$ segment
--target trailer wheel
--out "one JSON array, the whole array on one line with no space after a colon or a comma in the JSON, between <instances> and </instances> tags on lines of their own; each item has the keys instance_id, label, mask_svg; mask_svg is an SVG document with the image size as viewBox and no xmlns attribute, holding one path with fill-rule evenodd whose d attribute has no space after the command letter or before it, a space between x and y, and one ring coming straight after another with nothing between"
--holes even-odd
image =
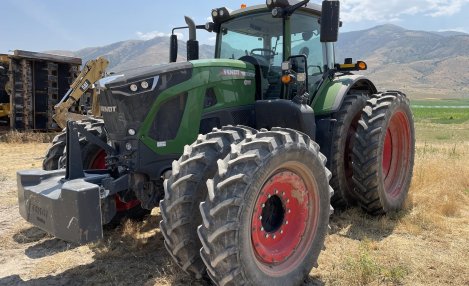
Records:
<instances>
[{"instance_id":1,"label":"trailer wheel","mask_svg":"<svg viewBox=\"0 0 469 286\"><path fill-rule=\"evenodd\" d=\"M262 131L234 146L226 159L218 161L218 172L213 179L207 182L209 196L206 201L200 204L203 223L197 230L202 243L201 256L208 269L208 274L217 285L299 285L317 263L318 256L323 247L331 211L330 200L332 189L328 184L331 174L325 167L326 159L319 151L319 147L306 135L290 129L273 127L272 131Z\"/></svg>"},{"instance_id":2,"label":"trailer wheel","mask_svg":"<svg viewBox=\"0 0 469 286\"><path fill-rule=\"evenodd\" d=\"M54 137L51 148L50 146L43 161L43 170L53 170L66 167L66 132L63 132ZM118 225L122 219L127 218L137 220L141 220L152 211L141 208L139 200L135 200L125 203L121 201L118 195L115 196L117 213L107 225L107 226L114 227ZM106 153L98 146L89 142L84 136L80 136L79 141L82 152L83 166L86 169L106 169L105 162ZM106 143L107 138L104 129L104 121L97 119L89 119L79 122L84 125L86 130L96 135Z\"/></svg>"},{"instance_id":3,"label":"trailer wheel","mask_svg":"<svg viewBox=\"0 0 469 286\"><path fill-rule=\"evenodd\" d=\"M356 130L358 126L358 122L361 116L362 110L366 105L368 97L365 93L351 93L346 95L343 103L339 110L335 115L336 123L332 132L331 158L328 163L328 167L332 173L330 184L334 190L334 194L330 201L335 208L343 208L354 203L354 198L351 189L353 189L353 183L352 176L353 172L352 161L352 152L355 141Z\"/></svg>"},{"instance_id":4,"label":"trailer wheel","mask_svg":"<svg viewBox=\"0 0 469 286\"><path fill-rule=\"evenodd\" d=\"M202 278L205 271L205 266L200 258L199 251L201 245L197 235L197 227L202 221L198 208L201 201L205 200L207 193L206 181L214 176L217 167L216 163L218 159L224 158L230 150L230 145L240 141L258 131L246 127L238 126L228 126L221 129L216 129L205 135L199 135L194 143L184 148L184 152L178 161L173 161L172 176L164 182L165 196L160 203L162 219L160 223L160 229L165 239L165 246L175 261L184 271L198 279Z\"/></svg>"},{"instance_id":5,"label":"trailer wheel","mask_svg":"<svg viewBox=\"0 0 469 286\"><path fill-rule=\"evenodd\" d=\"M408 100L404 94L396 91L375 94L367 103L359 123L356 136L356 142L353 152L353 178L357 200L361 207L369 213L375 215L400 209L405 201L411 182L414 162L415 142L415 135L413 118Z\"/></svg>"}]
</instances>

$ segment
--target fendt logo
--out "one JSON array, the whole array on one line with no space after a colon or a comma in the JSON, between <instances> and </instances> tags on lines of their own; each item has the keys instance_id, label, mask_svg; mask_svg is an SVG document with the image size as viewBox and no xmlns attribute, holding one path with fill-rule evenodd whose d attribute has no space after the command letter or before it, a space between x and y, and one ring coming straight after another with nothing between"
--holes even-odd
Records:
<instances>
[{"instance_id":1,"label":"fendt logo","mask_svg":"<svg viewBox=\"0 0 469 286\"><path fill-rule=\"evenodd\" d=\"M110 113L112 112L116 112L116 108L118 107L115 106L100 106L101 113L102 112Z\"/></svg>"}]
</instances>

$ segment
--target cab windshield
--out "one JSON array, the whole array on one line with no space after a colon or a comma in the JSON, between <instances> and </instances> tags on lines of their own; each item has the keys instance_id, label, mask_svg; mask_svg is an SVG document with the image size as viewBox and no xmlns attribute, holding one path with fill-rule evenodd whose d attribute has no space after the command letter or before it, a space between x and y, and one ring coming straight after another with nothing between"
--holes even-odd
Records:
<instances>
[{"instance_id":1,"label":"cab windshield","mask_svg":"<svg viewBox=\"0 0 469 286\"><path fill-rule=\"evenodd\" d=\"M220 32L221 40L218 54L220 58L238 59L243 56L248 55L254 55L273 56L273 54L282 53L282 41L283 21L279 18L273 18L269 12L244 16L222 24ZM272 44L272 39L275 39Z\"/></svg>"},{"instance_id":2,"label":"cab windshield","mask_svg":"<svg viewBox=\"0 0 469 286\"><path fill-rule=\"evenodd\" d=\"M281 87L280 78L282 74L281 68L281 64L283 60L283 46L284 42L283 31L283 18L273 18L271 13L266 11L236 18L221 25L216 54L218 58L235 59L240 59L245 60L247 56L254 57L262 69L263 84L262 91L265 97L278 97L281 93ZM307 58L308 66L308 74L311 76L316 76L322 73L324 64L322 46L319 40L319 30L318 17L304 12L297 12L290 17L291 36L286 40L290 40L290 47L292 55L304 54ZM310 86L315 83L311 77Z\"/></svg>"}]
</instances>

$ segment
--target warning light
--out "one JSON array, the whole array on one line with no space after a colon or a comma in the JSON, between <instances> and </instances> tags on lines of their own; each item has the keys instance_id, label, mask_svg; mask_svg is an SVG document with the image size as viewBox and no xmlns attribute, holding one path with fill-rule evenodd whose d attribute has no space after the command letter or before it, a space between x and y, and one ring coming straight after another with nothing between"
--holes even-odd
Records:
<instances>
[{"instance_id":1,"label":"warning light","mask_svg":"<svg viewBox=\"0 0 469 286\"><path fill-rule=\"evenodd\" d=\"M245 9L247 6L246 4L241 4L241 9Z\"/></svg>"},{"instance_id":2,"label":"warning light","mask_svg":"<svg viewBox=\"0 0 469 286\"><path fill-rule=\"evenodd\" d=\"M367 67L366 63L362 61L358 61L357 64L359 70L366 70L367 68Z\"/></svg>"},{"instance_id":3,"label":"warning light","mask_svg":"<svg viewBox=\"0 0 469 286\"><path fill-rule=\"evenodd\" d=\"M288 75L283 75L281 78L282 83L287 84L288 84L292 81L292 77L291 76L287 74Z\"/></svg>"}]
</instances>

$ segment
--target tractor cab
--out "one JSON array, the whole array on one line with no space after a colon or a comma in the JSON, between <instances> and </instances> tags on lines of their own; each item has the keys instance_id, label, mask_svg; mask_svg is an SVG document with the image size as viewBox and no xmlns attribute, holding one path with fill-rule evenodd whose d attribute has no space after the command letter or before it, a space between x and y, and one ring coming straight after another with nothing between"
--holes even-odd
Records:
<instances>
[{"instance_id":1,"label":"tractor cab","mask_svg":"<svg viewBox=\"0 0 469 286\"><path fill-rule=\"evenodd\" d=\"M255 66L256 74L256 100L269 99L293 99L298 93L305 94L314 93L318 88L325 72L334 68L334 49L333 42L336 42L339 23L338 16L338 6L334 7L336 1L324 1L323 6L329 7L329 13L321 13L321 6L309 3L309 0L301 1L292 0L278 1L267 0L265 5L257 5L250 7L243 5L241 9L230 12L226 7L212 9L212 21L204 25L195 25L191 19L186 17L187 27L178 27L174 29L171 37L170 62L175 62L177 55L177 37L173 32L178 29L189 28L190 37L187 43L187 60L198 60L198 43L196 39L195 29L202 29L216 33L215 59L223 59L240 60ZM327 37L320 37L322 28ZM326 25L320 25L322 15Z\"/></svg>"},{"instance_id":2,"label":"tractor cab","mask_svg":"<svg viewBox=\"0 0 469 286\"><path fill-rule=\"evenodd\" d=\"M215 58L238 59L252 64L256 67L257 89L257 99L292 98L294 89L285 88L290 83L288 78L281 79L285 72L282 68L282 62L291 61L291 69L297 73L301 73L308 77L303 79L307 82L307 90L314 90L324 71L327 67L327 49L332 50L332 45L326 45L320 42L320 5L306 4L289 16L281 17L273 16L272 11L277 11L266 5L260 5L235 11L222 18L220 14L226 15L227 10L223 8L213 10L212 15L214 23L214 29L217 33L217 37L215 53Z\"/></svg>"}]
</instances>

